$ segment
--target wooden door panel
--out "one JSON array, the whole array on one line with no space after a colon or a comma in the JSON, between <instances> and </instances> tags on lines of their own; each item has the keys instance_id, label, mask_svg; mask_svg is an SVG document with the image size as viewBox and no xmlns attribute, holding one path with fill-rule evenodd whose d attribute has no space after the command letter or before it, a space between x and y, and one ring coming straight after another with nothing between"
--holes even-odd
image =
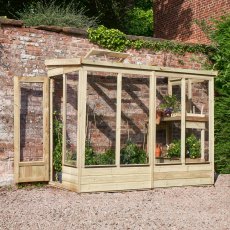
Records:
<instances>
[{"instance_id":1,"label":"wooden door panel","mask_svg":"<svg viewBox=\"0 0 230 230\"><path fill-rule=\"evenodd\" d=\"M49 181L49 81L47 77L15 77L14 80L14 155L14 167L15 183L43 181Z\"/></svg>"}]
</instances>

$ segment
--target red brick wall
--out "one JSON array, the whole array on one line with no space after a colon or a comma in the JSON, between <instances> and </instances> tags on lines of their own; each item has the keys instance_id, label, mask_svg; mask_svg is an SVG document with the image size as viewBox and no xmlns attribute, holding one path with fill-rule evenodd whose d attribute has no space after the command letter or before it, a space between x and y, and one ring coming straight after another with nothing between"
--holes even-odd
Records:
<instances>
[{"instance_id":1,"label":"red brick wall","mask_svg":"<svg viewBox=\"0 0 230 230\"><path fill-rule=\"evenodd\" d=\"M13 183L13 164L14 156L13 143L14 139L13 132L13 95L13 76L30 76L34 77L39 76L46 75L46 70L44 62L45 59L56 58L70 58L84 56L91 48L96 46L92 44L85 38L69 35L30 28L22 28L10 26L3 26L0 30L0 76L1 80L0 97L0 185ZM197 59L192 58L195 55L187 54L182 57L169 53L159 52L157 53L152 51L144 50L134 51L136 50L127 50L130 55L127 62L134 63L173 67L197 69L201 69L201 64L199 60L204 60L203 55L198 55ZM33 147L29 146L32 151L37 152L38 158L41 150L39 146L34 145ZM138 94L138 81L136 85L133 86ZM35 144L39 142L39 138L35 141L29 141L30 143L34 142ZM138 109L136 110L143 114L143 109ZM36 104L40 107L40 101ZM36 99L33 94L32 100ZM34 127L35 131L37 130L36 125ZM98 87L103 89L103 85ZM127 122L124 126L126 130ZM132 132L130 127L130 136ZM36 132L34 134L36 140ZM31 115L31 119L33 119L32 114Z\"/></svg>"},{"instance_id":2,"label":"red brick wall","mask_svg":"<svg viewBox=\"0 0 230 230\"><path fill-rule=\"evenodd\" d=\"M209 43L209 41L205 34L202 31L194 22L195 19L201 20L202 19L208 20L211 18L217 18L226 13L226 12L230 12L230 0L156 0L154 8L155 8L155 21L154 32L156 38L161 38L186 42L199 43Z\"/></svg>"}]
</instances>

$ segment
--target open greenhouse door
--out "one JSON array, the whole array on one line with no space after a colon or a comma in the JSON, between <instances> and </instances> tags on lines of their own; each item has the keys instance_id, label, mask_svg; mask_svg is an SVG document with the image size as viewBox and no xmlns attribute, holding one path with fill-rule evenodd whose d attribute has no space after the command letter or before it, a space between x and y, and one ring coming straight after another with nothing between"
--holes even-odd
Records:
<instances>
[{"instance_id":1,"label":"open greenhouse door","mask_svg":"<svg viewBox=\"0 0 230 230\"><path fill-rule=\"evenodd\" d=\"M46 77L15 77L14 80L14 155L14 169L15 183L43 181L49 181L49 79Z\"/></svg>"}]
</instances>

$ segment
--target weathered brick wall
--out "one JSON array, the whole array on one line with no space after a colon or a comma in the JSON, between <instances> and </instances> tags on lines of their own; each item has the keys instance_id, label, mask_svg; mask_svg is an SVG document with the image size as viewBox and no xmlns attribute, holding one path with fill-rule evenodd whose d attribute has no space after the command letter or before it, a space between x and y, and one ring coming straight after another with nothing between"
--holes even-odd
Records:
<instances>
[{"instance_id":1,"label":"weathered brick wall","mask_svg":"<svg viewBox=\"0 0 230 230\"><path fill-rule=\"evenodd\" d=\"M45 59L56 58L70 58L84 56L93 47L97 47L89 42L85 37L42 30L31 28L27 28L1 25L0 34L0 76L1 80L0 99L0 185L13 183L13 168L14 156L13 143L14 139L13 130L13 106L14 108L13 98L14 94L13 89L13 76L30 76L34 77L39 76L46 75L46 70L44 62ZM183 68L200 69L202 65L199 60L204 60L203 55L198 55L198 59L194 59L192 54L187 54L182 57L168 53L160 52L157 53L152 51L144 50L128 50L130 57L128 58L128 62L133 63L138 63L161 66L176 67ZM143 109L136 108L140 115L142 113ZM39 149L32 149L34 153L37 151L39 158ZM124 120L124 131L126 128L127 122ZM136 121L138 122L142 119L137 117ZM137 98L132 98L131 103ZM115 93L111 91L111 97ZM142 123L137 125L142 127ZM131 127L130 129L130 135L132 132ZM35 125L33 129L37 129ZM102 90L105 90L102 85ZM93 95L91 95L93 101ZM36 142L36 140L30 142Z\"/></svg>"},{"instance_id":2,"label":"weathered brick wall","mask_svg":"<svg viewBox=\"0 0 230 230\"><path fill-rule=\"evenodd\" d=\"M211 18L218 18L223 15L227 12L230 13L230 4L229 0L180 0L156 0L154 4L155 11L154 32L156 38L161 38L186 42L199 43L208 43L210 42L206 35L202 31L194 22L195 19L201 20L203 19L208 20Z\"/></svg>"}]
</instances>

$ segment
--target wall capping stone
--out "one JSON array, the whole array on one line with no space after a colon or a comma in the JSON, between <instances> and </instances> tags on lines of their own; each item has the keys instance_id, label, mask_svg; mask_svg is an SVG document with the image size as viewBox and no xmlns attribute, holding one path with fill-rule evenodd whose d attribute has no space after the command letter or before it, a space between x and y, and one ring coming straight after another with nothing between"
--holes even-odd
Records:
<instances>
[{"instance_id":1,"label":"wall capping stone","mask_svg":"<svg viewBox=\"0 0 230 230\"><path fill-rule=\"evenodd\" d=\"M25 23L21 20L10 19L4 18L0 18L0 25L6 25L11 26L22 27L24 24Z\"/></svg>"},{"instance_id":2,"label":"wall capping stone","mask_svg":"<svg viewBox=\"0 0 230 230\"><path fill-rule=\"evenodd\" d=\"M4 18L0 18L0 25L3 26L21 27L32 28L34 29L48 31L58 33L63 33L67 35L75 36L84 38L88 38L88 36L87 29L83 29L74 27L70 27L52 26L43 25L37 26L28 27L30 26L24 26L24 22L21 20L10 19ZM127 39L132 40L132 41L139 40L161 42L171 41L175 42L179 44L184 44L183 42L172 40L165 39L161 38L150 37L131 35L125 35ZM192 45L194 45L197 43L190 43L192 42L186 44Z\"/></svg>"},{"instance_id":3,"label":"wall capping stone","mask_svg":"<svg viewBox=\"0 0 230 230\"><path fill-rule=\"evenodd\" d=\"M86 29L82 29L73 27L63 27L62 31L65 33L73 35L76 35L82 37L88 37L88 34Z\"/></svg>"},{"instance_id":4,"label":"wall capping stone","mask_svg":"<svg viewBox=\"0 0 230 230\"><path fill-rule=\"evenodd\" d=\"M36 26L32 27L32 28L40 30L50 31L53 32L58 32L56 33L62 32L62 27L58 26L53 26L39 25L41 26Z\"/></svg>"}]
</instances>

